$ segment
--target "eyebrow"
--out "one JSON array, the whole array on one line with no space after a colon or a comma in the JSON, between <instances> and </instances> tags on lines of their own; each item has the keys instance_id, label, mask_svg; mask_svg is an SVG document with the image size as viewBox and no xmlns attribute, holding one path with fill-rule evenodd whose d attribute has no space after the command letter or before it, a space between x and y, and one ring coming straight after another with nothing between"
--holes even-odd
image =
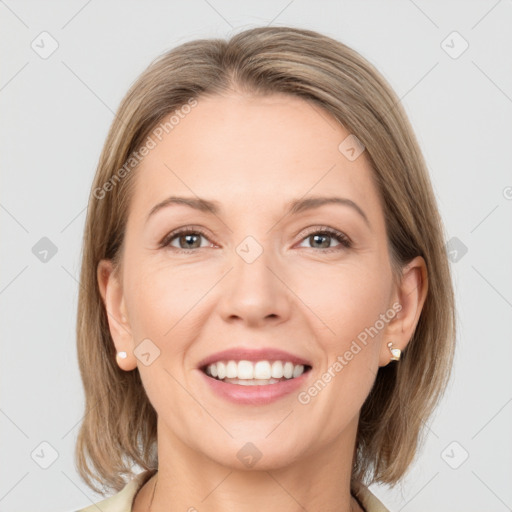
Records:
<instances>
[{"instance_id":1,"label":"eyebrow","mask_svg":"<svg viewBox=\"0 0 512 512\"><path fill-rule=\"evenodd\" d=\"M371 227L368 217L362 209L353 201L347 198L314 196L303 199L298 199L290 201L287 205L286 215L293 215L329 204L335 204L348 206L355 210L364 220L368 227ZM188 197L170 196L153 207L149 213L146 222L148 221L150 217L160 210L172 205L184 205L202 212L217 215L221 212L221 204L217 201L200 198Z\"/></svg>"}]
</instances>

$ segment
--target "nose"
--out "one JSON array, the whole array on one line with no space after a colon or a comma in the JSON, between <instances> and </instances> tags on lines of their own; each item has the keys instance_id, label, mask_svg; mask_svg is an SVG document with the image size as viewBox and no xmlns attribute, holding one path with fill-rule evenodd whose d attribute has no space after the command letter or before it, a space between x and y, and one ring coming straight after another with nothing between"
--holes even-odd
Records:
<instances>
[{"instance_id":1,"label":"nose","mask_svg":"<svg viewBox=\"0 0 512 512\"><path fill-rule=\"evenodd\" d=\"M279 258L273 256L270 249L264 249L253 241L245 245L241 243L233 255L232 264L232 269L222 282L223 287L217 308L224 321L231 323L237 322L248 327L260 327L268 324L277 325L286 321L289 317L292 306L293 294L286 282L287 278L286 274L279 262Z\"/></svg>"}]
</instances>

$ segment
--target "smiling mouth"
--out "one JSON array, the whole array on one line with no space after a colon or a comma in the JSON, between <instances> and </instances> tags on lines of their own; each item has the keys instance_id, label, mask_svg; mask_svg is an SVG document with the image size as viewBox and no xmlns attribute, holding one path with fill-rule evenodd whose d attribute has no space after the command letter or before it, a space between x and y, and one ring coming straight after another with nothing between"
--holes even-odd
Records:
<instances>
[{"instance_id":1,"label":"smiling mouth","mask_svg":"<svg viewBox=\"0 0 512 512\"><path fill-rule=\"evenodd\" d=\"M275 361L271 363L267 361L261 361L255 364L250 361L226 361L228 362L219 361L219 362L201 367L201 371L211 378L224 383L235 384L243 386L251 386L275 384L285 381L293 380L308 372L313 368L309 365L294 365L289 362Z\"/></svg>"}]
</instances>

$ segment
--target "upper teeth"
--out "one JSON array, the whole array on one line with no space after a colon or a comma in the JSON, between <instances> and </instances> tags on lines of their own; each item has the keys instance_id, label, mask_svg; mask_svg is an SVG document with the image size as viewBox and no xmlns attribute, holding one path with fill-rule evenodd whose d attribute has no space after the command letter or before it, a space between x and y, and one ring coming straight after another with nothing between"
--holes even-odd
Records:
<instances>
[{"instance_id":1,"label":"upper teeth","mask_svg":"<svg viewBox=\"0 0 512 512\"><path fill-rule=\"evenodd\" d=\"M256 362L245 360L236 361L230 360L229 362L221 361L208 365L206 369L207 373L219 379L229 378L248 379L261 379L280 378L284 377L288 379L300 376L304 371L304 365L295 365L291 362L287 362L275 361L271 362L264 360Z\"/></svg>"}]
</instances>

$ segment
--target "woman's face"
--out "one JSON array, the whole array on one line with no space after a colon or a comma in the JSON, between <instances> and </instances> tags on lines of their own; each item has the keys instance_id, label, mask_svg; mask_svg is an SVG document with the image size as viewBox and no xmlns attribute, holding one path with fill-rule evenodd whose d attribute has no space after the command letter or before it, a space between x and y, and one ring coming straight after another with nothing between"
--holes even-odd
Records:
<instances>
[{"instance_id":1,"label":"woman's face","mask_svg":"<svg viewBox=\"0 0 512 512\"><path fill-rule=\"evenodd\" d=\"M108 284L107 303L116 350L126 350L130 356L121 363L127 371L137 366L147 394L159 417L159 436L226 466L243 467L246 453L259 457L258 468L283 466L316 453L328 453L355 437L359 411L372 386L379 367L390 362L389 339L402 348L410 331L402 333L398 290L393 287L383 212L364 151L356 158L359 149L346 131L326 112L298 98L285 95L261 97L233 94L199 98L195 107L158 140L138 169L125 232L122 276ZM207 358L227 349L278 349L309 363L312 369L300 376L299 384L267 384L262 392L273 393L271 386L290 386L287 393L270 400L254 399L255 387L216 382L215 389L199 365ZM216 212L173 202L152 210L171 196L215 202ZM343 198L343 202L332 202L288 212L293 202L319 198ZM219 385L251 394L243 400L216 392ZM168 237L171 232L188 226L192 233ZM326 229L341 233L342 239L323 233ZM255 361L288 358L254 356Z\"/></svg>"}]
</instances>

